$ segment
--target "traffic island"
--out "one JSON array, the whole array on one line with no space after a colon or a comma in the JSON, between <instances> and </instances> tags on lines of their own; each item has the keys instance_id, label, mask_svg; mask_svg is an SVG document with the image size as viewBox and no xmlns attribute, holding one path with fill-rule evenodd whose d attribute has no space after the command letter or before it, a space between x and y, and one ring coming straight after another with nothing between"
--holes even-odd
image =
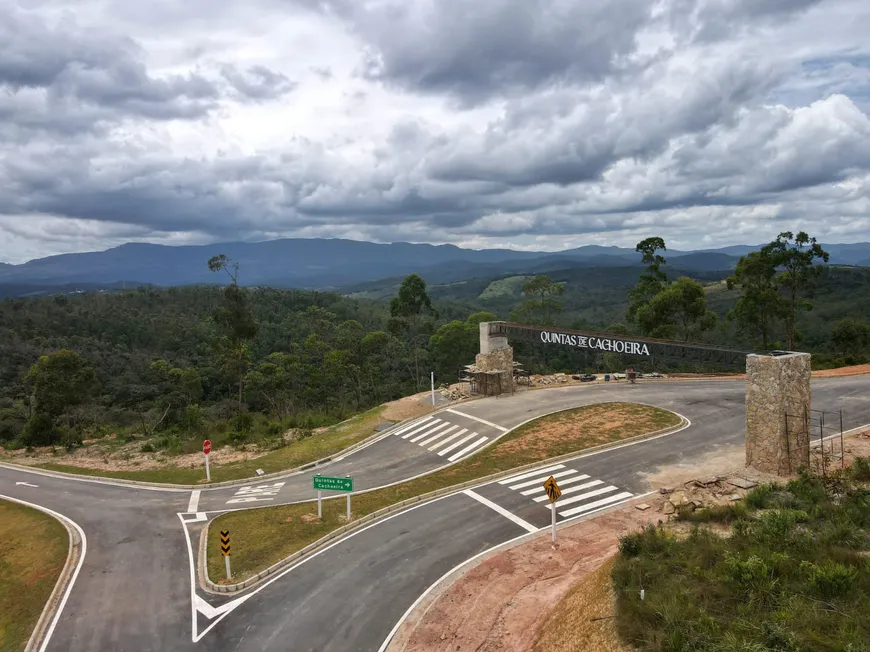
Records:
<instances>
[{"instance_id":1,"label":"traffic island","mask_svg":"<svg viewBox=\"0 0 870 652\"><path fill-rule=\"evenodd\" d=\"M632 440L664 433L680 427L684 422L680 416L666 410L631 403L608 403L566 410L536 419L506 434L489 447L447 468L404 483L352 495L352 509L355 520L347 524L345 498L323 499L321 519L317 519L317 503L312 502L231 512L220 516L210 523L203 536L200 559L207 558L206 587L213 591L227 592L241 590L302 559L329 542L359 527L423 501L461 490L484 481L496 479L548 461L554 461ZM233 578L236 584L228 586L216 585L211 579L222 577L224 563L219 551L219 530L230 530L233 537Z\"/></svg>"}]
</instances>

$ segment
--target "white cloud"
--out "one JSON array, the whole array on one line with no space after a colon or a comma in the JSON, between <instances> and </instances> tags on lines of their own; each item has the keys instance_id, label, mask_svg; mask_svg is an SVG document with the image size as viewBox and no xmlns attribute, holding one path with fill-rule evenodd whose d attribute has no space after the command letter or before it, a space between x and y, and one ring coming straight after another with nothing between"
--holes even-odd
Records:
<instances>
[{"instance_id":1,"label":"white cloud","mask_svg":"<svg viewBox=\"0 0 870 652\"><path fill-rule=\"evenodd\" d=\"M474 4L429 0L261 0L232 4L157 0L146 5L112 0L0 2L0 147L16 153L0 161L0 260L17 262L52 253L98 249L130 240L177 243L293 236L450 242L466 246L550 249L592 244L630 245L649 234L661 235L677 248L763 242L785 228L804 228L825 240L870 240L870 41L870 9L860 0L609 0L488 0Z\"/></svg>"}]
</instances>

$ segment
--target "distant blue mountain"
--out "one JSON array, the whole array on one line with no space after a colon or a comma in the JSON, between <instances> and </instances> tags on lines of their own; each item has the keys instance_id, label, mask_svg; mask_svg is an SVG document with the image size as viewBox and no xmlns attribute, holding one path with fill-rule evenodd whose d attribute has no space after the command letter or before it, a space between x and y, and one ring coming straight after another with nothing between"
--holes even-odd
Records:
<instances>
[{"instance_id":1,"label":"distant blue mountain","mask_svg":"<svg viewBox=\"0 0 870 652\"><path fill-rule=\"evenodd\" d=\"M207 261L212 256L223 253L240 263L240 281L247 286L264 285L318 289L331 289L415 272L459 279L511 271L539 271L569 267L612 267L640 264L639 255L633 249L592 245L556 252L528 252L503 249L474 250L445 245L399 243L383 244L337 239L282 239L255 243L234 242L197 246L171 246L137 243L129 243L106 251L52 256L17 265L0 264L0 284L49 287L82 284L105 286L121 284L151 284L159 286L224 283L225 275L208 272ZM705 251L667 251L668 264L674 268L714 271L733 269L740 256L759 247L737 246ZM831 253L831 263L867 265L870 260L870 243L822 245Z\"/></svg>"}]
</instances>

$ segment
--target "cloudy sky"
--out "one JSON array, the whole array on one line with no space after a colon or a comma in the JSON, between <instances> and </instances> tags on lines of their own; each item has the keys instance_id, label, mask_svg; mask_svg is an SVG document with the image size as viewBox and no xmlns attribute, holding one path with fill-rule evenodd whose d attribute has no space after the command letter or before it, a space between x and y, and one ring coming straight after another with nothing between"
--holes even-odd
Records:
<instances>
[{"instance_id":1,"label":"cloudy sky","mask_svg":"<svg viewBox=\"0 0 870 652\"><path fill-rule=\"evenodd\" d=\"M18 262L55 253L103 249L132 240L174 244L302 236L556 250L586 244L632 245L644 236L662 235L674 249L769 241L781 230L805 228L825 242L870 241L870 3L865 0L253 0L232 3L209 0L0 0L0 261Z\"/></svg>"}]
</instances>

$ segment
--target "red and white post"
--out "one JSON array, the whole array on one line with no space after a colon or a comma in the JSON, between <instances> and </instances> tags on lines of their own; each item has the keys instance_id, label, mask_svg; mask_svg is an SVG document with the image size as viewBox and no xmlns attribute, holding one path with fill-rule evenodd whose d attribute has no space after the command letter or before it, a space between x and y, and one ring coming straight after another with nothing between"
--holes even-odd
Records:
<instances>
[{"instance_id":1,"label":"red and white post","mask_svg":"<svg viewBox=\"0 0 870 652\"><path fill-rule=\"evenodd\" d=\"M209 456L211 449L211 440L205 440L203 444L203 450L205 461L205 465L207 480L207 482L210 482L210 477Z\"/></svg>"}]
</instances>

